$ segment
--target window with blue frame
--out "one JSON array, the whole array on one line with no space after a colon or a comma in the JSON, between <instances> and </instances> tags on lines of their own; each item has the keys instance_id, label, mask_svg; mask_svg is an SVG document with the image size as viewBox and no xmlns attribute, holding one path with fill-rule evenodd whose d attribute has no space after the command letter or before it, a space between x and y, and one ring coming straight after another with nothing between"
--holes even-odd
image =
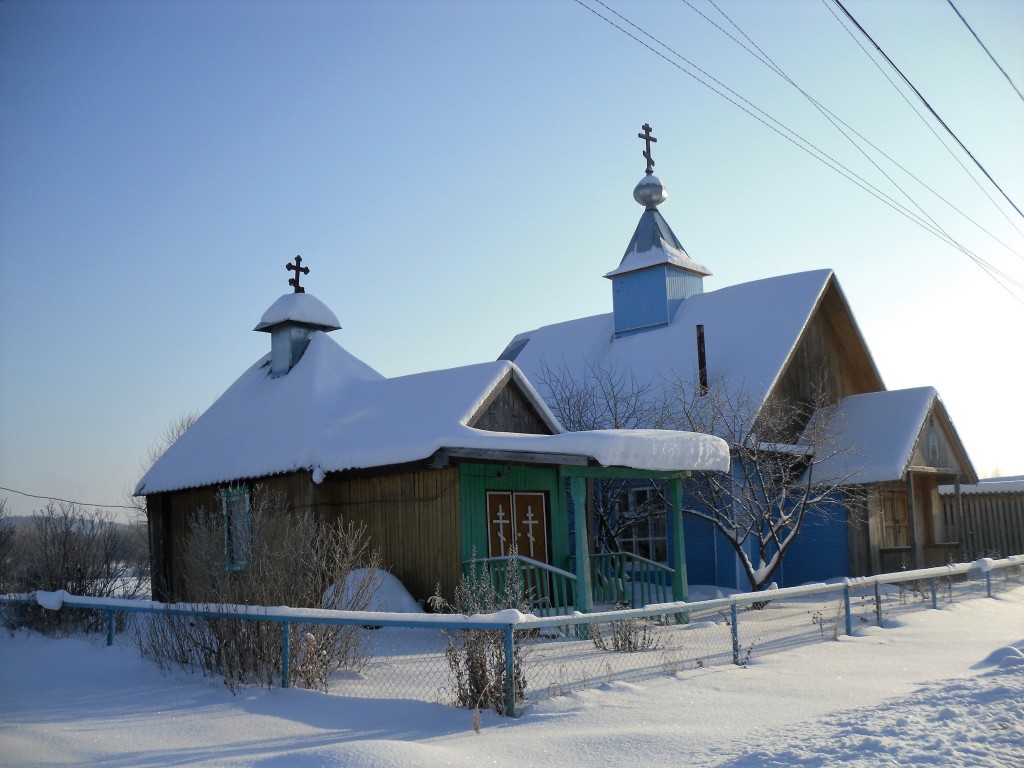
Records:
<instances>
[{"instance_id":1,"label":"window with blue frame","mask_svg":"<svg viewBox=\"0 0 1024 768\"><path fill-rule=\"evenodd\" d=\"M221 491L221 502L223 518L225 567L228 572L244 570L248 567L252 536L252 516L249 487L245 485L227 488Z\"/></svg>"}]
</instances>

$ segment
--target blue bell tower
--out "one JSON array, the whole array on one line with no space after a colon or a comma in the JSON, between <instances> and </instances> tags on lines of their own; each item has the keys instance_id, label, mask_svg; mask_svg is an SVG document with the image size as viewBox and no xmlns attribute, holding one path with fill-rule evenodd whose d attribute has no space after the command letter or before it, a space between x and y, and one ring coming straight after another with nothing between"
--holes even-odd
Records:
<instances>
[{"instance_id":1,"label":"blue bell tower","mask_svg":"<svg viewBox=\"0 0 1024 768\"><path fill-rule=\"evenodd\" d=\"M657 141L650 133L650 125L644 124L642 133L637 135L646 142L647 171L633 192L634 200L645 208L619 266L605 275L613 284L614 327L616 337L647 331L669 324L680 304L689 297L703 292L703 278L713 273L691 259L657 208L668 196L667 190L653 171L654 162L650 152L650 144Z\"/></svg>"}]
</instances>

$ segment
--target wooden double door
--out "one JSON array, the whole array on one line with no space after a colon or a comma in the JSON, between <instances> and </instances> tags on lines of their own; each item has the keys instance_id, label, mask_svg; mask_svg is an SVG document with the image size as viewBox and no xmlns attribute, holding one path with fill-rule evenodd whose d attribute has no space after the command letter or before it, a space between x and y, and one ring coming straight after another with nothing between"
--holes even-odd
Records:
<instances>
[{"instance_id":1,"label":"wooden double door","mask_svg":"<svg viewBox=\"0 0 1024 768\"><path fill-rule=\"evenodd\" d=\"M505 557L514 546L519 556L526 557L545 563L551 563L549 539L550 518L546 493L533 491L487 491L487 512L489 557Z\"/></svg>"}]
</instances>

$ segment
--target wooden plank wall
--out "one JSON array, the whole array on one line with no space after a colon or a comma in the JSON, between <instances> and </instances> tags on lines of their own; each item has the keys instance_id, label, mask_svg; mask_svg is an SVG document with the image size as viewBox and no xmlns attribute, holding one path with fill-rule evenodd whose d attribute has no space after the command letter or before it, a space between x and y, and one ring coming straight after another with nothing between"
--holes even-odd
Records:
<instances>
[{"instance_id":1,"label":"wooden plank wall","mask_svg":"<svg viewBox=\"0 0 1024 768\"><path fill-rule=\"evenodd\" d=\"M797 405L809 405L815 403L823 396L826 403L831 403L851 395L879 390L883 388L874 371L859 338L859 333L833 282L823 298L818 312L813 314L782 374L772 390L768 409L777 407L790 408ZM777 436L781 440L796 439L807 423L792 424L788 433ZM771 424L771 411L766 408L765 416ZM714 365L709 359L709 369Z\"/></svg>"},{"instance_id":2,"label":"wooden plank wall","mask_svg":"<svg viewBox=\"0 0 1024 768\"><path fill-rule=\"evenodd\" d=\"M459 472L456 467L371 477L329 480L316 487L316 504L321 513L366 525L372 547L379 551L384 566L401 581L416 599L428 599L440 584L441 594L451 601L461 573L459 512L460 498Z\"/></svg>"},{"instance_id":3,"label":"wooden plank wall","mask_svg":"<svg viewBox=\"0 0 1024 768\"><path fill-rule=\"evenodd\" d=\"M248 484L254 492L283 492L296 508L314 509L326 519L365 524L371 547L380 553L383 566L399 578L417 599L429 598L439 583L444 595L450 599L460 576L459 473L457 467L372 477L328 480L318 486L311 483L307 471L261 479ZM185 599L179 557L189 522L200 508L220 515L218 487L208 487L152 496L147 500L155 568L166 575L170 589L164 598Z\"/></svg>"},{"instance_id":4,"label":"wooden plank wall","mask_svg":"<svg viewBox=\"0 0 1024 768\"><path fill-rule=\"evenodd\" d=\"M506 385L499 390L497 394L481 411L469 425L478 429L492 431L537 434L552 434L550 429L510 375L507 379Z\"/></svg>"},{"instance_id":5,"label":"wooden plank wall","mask_svg":"<svg viewBox=\"0 0 1024 768\"><path fill-rule=\"evenodd\" d=\"M962 494L963 518L962 527L957 518L956 499L954 495L942 495L943 512L948 530L960 531L960 542L959 559L969 562L982 557L1003 557L1024 553L1024 494L1017 493Z\"/></svg>"}]
</instances>

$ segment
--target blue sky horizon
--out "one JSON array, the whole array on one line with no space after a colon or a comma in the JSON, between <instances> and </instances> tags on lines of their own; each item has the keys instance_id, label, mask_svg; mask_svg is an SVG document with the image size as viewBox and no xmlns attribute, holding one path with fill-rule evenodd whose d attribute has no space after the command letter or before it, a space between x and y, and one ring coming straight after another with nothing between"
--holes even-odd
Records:
<instances>
[{"instance_id":1,"label":"blue sky horizon","mask_svg":"<svg viewBox=\"0 0 1024 768\"><path fill-rule=\"evenodd\" d=\"M284 264L300 253L311 271L302 282L341 319L335 341L388 377L494 359L516 333L550 323L611 311L611 285L601 276L618 265L641 212L631 193L644 171L640 125L653 127L655 170L671 195L660 209L692 258L712 270L706 291L784 273L833 268L888 388L936 386L980 476L1024 474L1024 409L1019 404L1024 305L1024 221L923 110L828 2L524 2L260 2L6 0L0 7L0 252L5 278L0 283L0 487L94 504L123 505L160 433L184 413L204 410L270 347L267 335L251 332L264 310L289 288ZM1014 200L1024 206L1024 103L945 2L851 2L844 3ZM1018 87L1024 83L1024 4L1000 0L960 1L956 5ZM799 91L752 56L753 43L806 92L897 162L896 166L865 143L857 150ZM890 206L799 148L788 128L892 198ZM46 502L0 491L13 514L27 514ZM688 74L679 54L722 83L720 96ZM913 221L947 232L952 245ZM774 124L725 86L780 121ZM994 280L975 258L1006 276Z\"/></svg>"}]
</instances>

